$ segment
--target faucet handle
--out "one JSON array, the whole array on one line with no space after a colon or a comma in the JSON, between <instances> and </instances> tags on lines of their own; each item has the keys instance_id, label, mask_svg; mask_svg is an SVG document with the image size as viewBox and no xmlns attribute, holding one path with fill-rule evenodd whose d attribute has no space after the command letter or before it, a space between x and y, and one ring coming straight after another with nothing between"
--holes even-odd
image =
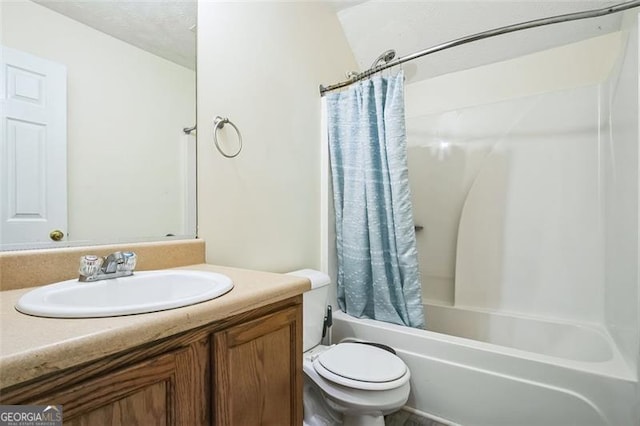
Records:
<instances>
[{"instance_id":1,"label":"faucet handle","mask_svg":"<svg viewBox=\"0 0 640 426\"><path fill-rule=\"evenodd\" d=\"M93 255L85 255L80 258L80 265L78 273L82 276L87 277L91 277L97 274L101 267L104 259L100 257Z\"/></svg>"},{"instance_id":2,"label":"faucet handle","mask_svg":"<svg viewBox=\"0 0 640 426\"><path fill-rule=\"evenodd\" d=\"M124 261L120 264L118 264L118 271L126 271L133 272L136 266L137 262L137 255L133 252L122 252L123 259Z\"/></svg>"}]
</instances>

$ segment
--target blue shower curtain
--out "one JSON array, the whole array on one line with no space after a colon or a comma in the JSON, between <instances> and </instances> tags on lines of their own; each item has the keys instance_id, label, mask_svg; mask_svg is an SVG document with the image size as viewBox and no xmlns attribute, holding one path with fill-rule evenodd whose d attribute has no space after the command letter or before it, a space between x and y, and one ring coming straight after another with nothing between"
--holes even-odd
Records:
<instances>
[{"instance_id":1,"label":"blue shower curtain","mask_svg":"<svg viewBox=\"0 0 640 426\"><path fill-rule=\"evenodd\" d=\"M356 317L373 319L420 328L424 326L424 320L414 227L408 179L406 136L404 118L404 74L400 73L394 77L379 76L354 84L347 90L326 95L329 140L336 225L338 264L338 300L341 310Z\"/></svg>"}]
</instances>

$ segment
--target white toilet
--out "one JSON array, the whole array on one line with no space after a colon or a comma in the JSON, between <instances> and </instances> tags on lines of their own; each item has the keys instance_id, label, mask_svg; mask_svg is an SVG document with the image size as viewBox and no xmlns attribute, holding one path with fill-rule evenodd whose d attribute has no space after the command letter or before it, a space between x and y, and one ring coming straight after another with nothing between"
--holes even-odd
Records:
<instances>
[{"instance_id":1,"label":"white toilet","mask_svg":"<svg viewBox=\"0 0 640 426\"><path fill-rule=\"evenodd\" d=\"M407 402L410 389L409 381L410 375L409 369L402 360L393 353L375 346L359 343L342 343L330 346L321 345L323 323L327 305L328 286L330 279L326 274L305 268L288 274L309 278L313 289L303 294L303 339L304 353L303 358L304 382L304 426L328 426L332 425L359 426L384 426L384 415L398 410Z\"/></svg>"}]
</instances>

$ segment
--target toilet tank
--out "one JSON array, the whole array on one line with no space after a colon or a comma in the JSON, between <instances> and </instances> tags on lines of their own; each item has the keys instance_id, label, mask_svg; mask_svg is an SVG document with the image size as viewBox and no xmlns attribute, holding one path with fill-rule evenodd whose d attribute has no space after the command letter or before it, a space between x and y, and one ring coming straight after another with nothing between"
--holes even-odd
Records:
<instances>
[{"instance_id":1,"label":"toilet tank","mask_svg":"<svg viewBox=\"0 0 640 426\"><path fill-rule=\"evenodd\" d=\"M324 318L326 312L330 279L328 275L316 270L308 269L303 269L287 273L291 275L307 278L311 281L311 289L303 294L303 349L305 352L321 343Z\"/></svg>"}]
</instances>

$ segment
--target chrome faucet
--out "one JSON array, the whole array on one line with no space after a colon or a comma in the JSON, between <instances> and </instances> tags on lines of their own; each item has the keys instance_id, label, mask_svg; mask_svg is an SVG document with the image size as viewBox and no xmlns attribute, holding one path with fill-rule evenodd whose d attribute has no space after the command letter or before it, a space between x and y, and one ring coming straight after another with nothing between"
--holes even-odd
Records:
<instances>
[{"instance_id":1,"label":"chrome faucet","mask_svg":"<svg viewBox=\"0 0 640 426\"><path fill-rule=\"evenodd\" d=\"M137 258L136 254L132 252L115 252L105 257L100 257L93 255L87 255L80 258L79 279L80 282L89 282L128 276L132 275L136 266Z\"/></svg>"},{"instance_id":2,"label":"chrome faucet","mask_svg":"<svg viewBox=\"0 0 640 426\"><path fill-rule=\"evenodd\" d=\"M101 270L103 274L111 274L116 272L118 268L118 265L122 265L125 261L124 256L122 252L115 252L108 255L104 260L102 264Z\"/></svg>"}]
</instances>

